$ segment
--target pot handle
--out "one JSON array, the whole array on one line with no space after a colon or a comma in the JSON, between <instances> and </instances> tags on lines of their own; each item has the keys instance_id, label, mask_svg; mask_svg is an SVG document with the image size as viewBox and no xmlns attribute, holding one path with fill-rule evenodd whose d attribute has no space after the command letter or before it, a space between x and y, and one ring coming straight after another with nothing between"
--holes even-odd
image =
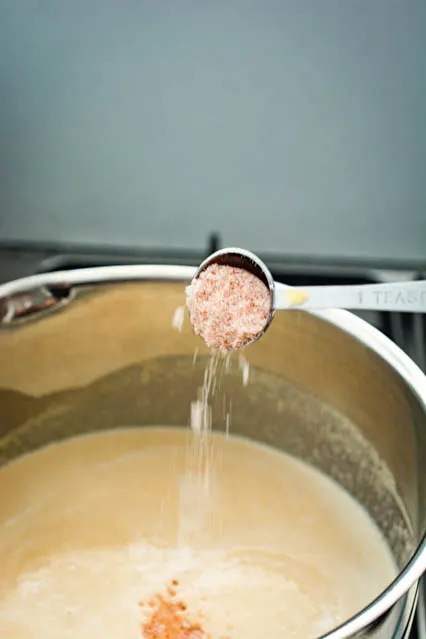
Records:
<instances>
[{"instance_id":1,"label":"pot handle","mask_svg":"<svg viewBox=\"0 0 426 639\"><path fill-rule=\"evenodd\" d=\"M56 289L49 289L45 287L41 287L13 295L0 299L0 324L5 325L10 325L22 319L26 319L33 315L38 315L43 312L53 310L57 307L64 305L70 301L72 289L64 287Z\"/></svg>"}]
</instances>

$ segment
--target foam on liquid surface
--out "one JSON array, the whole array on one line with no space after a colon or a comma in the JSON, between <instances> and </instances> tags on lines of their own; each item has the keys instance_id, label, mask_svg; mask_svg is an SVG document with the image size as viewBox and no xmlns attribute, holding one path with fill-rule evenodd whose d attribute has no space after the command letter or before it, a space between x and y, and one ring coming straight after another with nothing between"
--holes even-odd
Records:
<instances>
[{"instance_id":1,"label":"foam on liquid surface","mask_svg":"<svg viewBox=\"0 0 426 639\"><path fill-rule=\"evenodd\" d=\"M212 436L212 470L208 487L196 473L188 472L188 431L175 429L143 428L90 435L50 446L0 469L0 636L10 639L61 639L95 636L114 639L138 639L147 611L138 603L161 591L173 579L179 580L181 597L215 639L309 638L321 634L352 615L382 591L397 572L385 542L363 509L342 489L315 470L290 457L242 440Z\"/></svg>"}]
</instances>

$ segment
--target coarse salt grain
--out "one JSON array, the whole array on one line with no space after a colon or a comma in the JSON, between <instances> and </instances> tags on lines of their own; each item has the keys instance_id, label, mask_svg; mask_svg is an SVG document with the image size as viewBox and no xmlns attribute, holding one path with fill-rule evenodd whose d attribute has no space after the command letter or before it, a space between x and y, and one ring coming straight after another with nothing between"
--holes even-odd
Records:
<instances>
[{"instance_id":1,"label":"coarse salt grain","mask_svg":"<svg viewBox=\"0 0 426 639\"><path fill-rule=\"evenodd\" d=\"M180 332L182 332L184 322L185 310L183 306L176 308L172 320L172 326Z\"/></svg>"},{"instance_id":2,"label":"coarse salt grain","mask_svg":"<svg viewBox=\"0 0 426 639\"><path fill-rule=\"evenodd\" d=\"M190 315L191 322L195 333L203 338L209 347L224 352L236 349L242 348L259 336L266 326L271 309L271 295L269 289L259 278L244 269L234 267L227 265L212 264L202 272L187 290L187 305Z\"/></svg>"},{"instance_id":3,"label":"coarse salt grain","mask_svg":"<svg viewBox=\"0 0 426 639\"><path fill-rule=\"evenodd\" d=\"M242 376L243 386L247 385L249 381L250 371L250 366L248 362L242 353L239 356L239 366L242 373Z\"/></svg>"}]
</instances>

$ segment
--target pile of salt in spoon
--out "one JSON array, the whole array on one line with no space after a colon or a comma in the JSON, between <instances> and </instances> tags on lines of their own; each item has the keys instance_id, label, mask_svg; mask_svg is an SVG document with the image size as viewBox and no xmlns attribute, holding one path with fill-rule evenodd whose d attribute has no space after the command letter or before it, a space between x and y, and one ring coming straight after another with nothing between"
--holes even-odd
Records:
<instances>
[{"instance_id":1,"label":"pile of salt in spoon","mask_svg":"<svg viewBox=\"0 0 426 639\"><path fill-rule=\"evenodd\" d=\"M232 266L213 263L200 273L187 290L187 307L189 311L191 323L195 333L201 337L211 349L224 353L244 347L258 338L265 328L271 311L271 294L266 285L256 276L245 269Z\"/></svg>"}]
</instances>

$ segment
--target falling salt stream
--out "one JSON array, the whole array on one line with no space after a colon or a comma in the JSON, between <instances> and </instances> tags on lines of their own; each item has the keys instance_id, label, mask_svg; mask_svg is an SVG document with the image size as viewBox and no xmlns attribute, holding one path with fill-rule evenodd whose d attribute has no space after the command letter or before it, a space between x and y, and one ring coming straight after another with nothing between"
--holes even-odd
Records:
<instances>
[{"instance_id":1,"label":"falling salt stream","mask_svg":"<svg viewBox=\"0 0 426 639\"><path fill-rule=\"evenodd\" d=\"M187 452L186 472L180 481L180 501L178 542L181 547L197 545L197 540L208 537L209 530L221 524L215 517L215 460L210 438L212 431L212 400L220 386L223 376L231 372L231 356L214 353L208 359L204 373L203 384L198 390L198 398L192 402L190 412L190 426L193 436ZM226 436L229 436L231 417L232 399L224 397L224 428ZM239 354L239 365L242 376L242 384L247 385L249 378L249 365L243 354Z\"/></svg>"},{"instance_id":2,"label":"falling salt stream","mask_svg":"<svg viewBox=\"0 0 426 639\"><path fill-rule=\"evenodd\" d=\"M180 498L179 511L178 545L183 548L197 545L197 540L204 538L208 535L208 529L221 524L215 520L215 511L214 480L215 468L214 457L210 441L210 437L212 430L212 410L211 401L220 386L223 376L231 372L231 353L211 352L205 368L202 386L198 389L197 398L191 403L189 424L193 435L192 440L188 447L185 474L180 478L179 491ZM245 387L249 381L250 366L243 353L239 353L238 362L242 378L242 383ZM172 326L181 332L183 328L185 313L184 307L177 307L172 320ZM232 399L227 400L229 404L226 408L226 397L224 397L224 428L227 438L230 432ZM197 360L195 352L193 363Z\"/></svg>"}]
</instances>

